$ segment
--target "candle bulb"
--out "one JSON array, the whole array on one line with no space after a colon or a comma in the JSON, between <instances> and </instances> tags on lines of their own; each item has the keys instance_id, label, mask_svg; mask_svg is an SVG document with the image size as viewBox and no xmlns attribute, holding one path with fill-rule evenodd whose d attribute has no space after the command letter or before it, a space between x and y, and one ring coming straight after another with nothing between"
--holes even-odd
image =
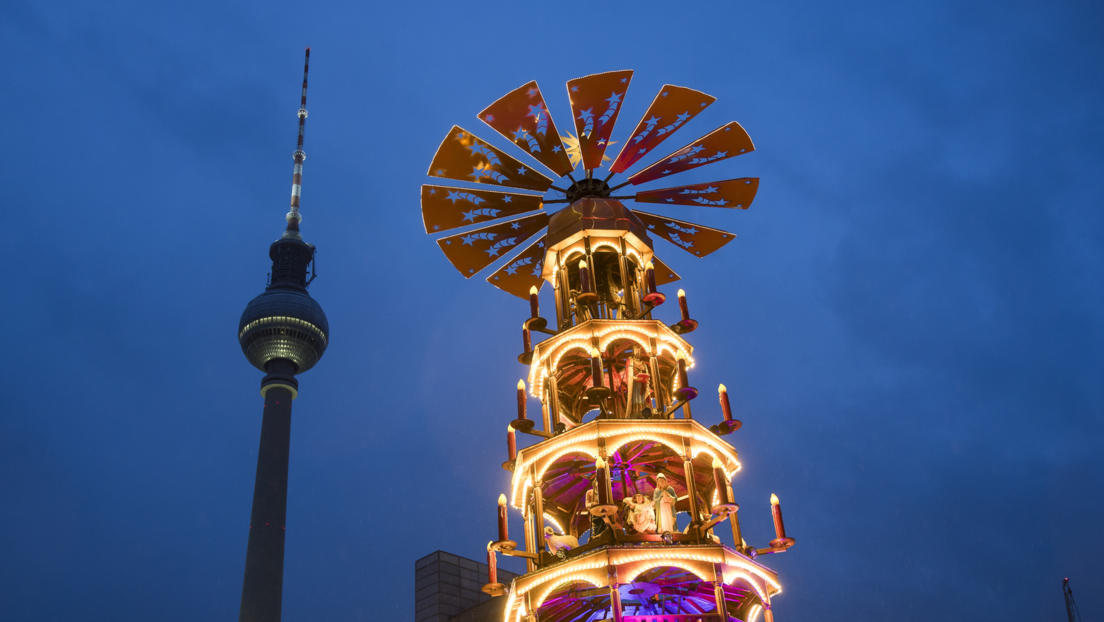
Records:
<instances>
[{"instance_id":1,"label":"candle bulb","mask_svg":"<svg viewBox=\"0 0 1104 622\"><path fill-rule=\"evenodd\" d=\"M519 380L517 386L517 394L518 416L518 420L527 420L527 398L524 380Z\"/></svg>"},{"instance_id":2,"label":"candle bulb","mask_svg":"<svg viewBox=\"0 0 1104 622\"><path fill-rule=\"evenodd\" d=\"M653 263L649 261L645 266L644 277L644 285L645 293L643 297L644 302L653 306L657 306L664 303L666 297L657 291L655 275L655 271Z\"/></svg>"},{"instance_id":3,"label":"candle bulb","mask_svg":"<svg viewBox=\"0 0 1104 622\"><path fill-rule=\"evenodd\" d=\"M680 350L676 351L676 356L680 388L685 388L689 387L685 354Z\"/></svg>"},{"instance_id":4,"label":"candle bulb","mask_svg":"<svg viewBox=\"0 0 1104 622\"><path fill-rule=\"evenodd\" d=\"M531 332L527 326L523 325L523 341L524 353L528 354L532 352Z\"/></svg>"},{"instance_id":5,"label":"candle bulb","mask_svg":"<svg viewBox=\"0 0 1104 622\"><path fill-rule=\"evenodd\" d=\"M537 318L540 316L539 309L538 290L536 286L531 286L529 294L529 299L531 311L531 318Z\"/></svg>"},{"instance_id":6,"label":"candle bulb","mask_svg":"<svg viewBox=\"0 0 1104 622\"><path fill-rule=\"evenodd\" d=\"M722 410L724 421L731 421L732 417L731 408L728 395L727 390L724 384L719 384L719 399Z\"/></svg>"},{"instance_id":7,"label":"candle bulb","mask_svg":"<svg viewBox=\"0 0 1104 622\"><path fill-rule=\"evenodd\" d=\"M591 348L590 354L591 358L591 368L592 382L594 387L601 387L603 386L601 353L595 348Z\"/></svg>"},{"instance_id":8,"label":"candle bulb","mask_svg":"<svg viewBox=\"0 0 1104 622\"><path fill-rule=\"evenodd\" d=\"M785 540L786 538L780 505L778 497L773 493L771 497L772 515L776 533L776 540Z\"/></svg>"},{"instance_id":9,"label":"candle bulb","mask_svg":"<svg viewBox=\"0 0 1104 622\"><path fill-rule=\"evenodd\" d=\"M605 460L598 456L595 463L596 467L596 479L598 502L599 505L610 505L607 466Z\"/></svg>"},{"instance_id":10,"label":"candle bulb","mask_svg":"<svg viewBox=\"0 0 1104 622\"><path fill-rule=\"evenodd\" d=\"M496 553L492 547L493 542L489 542L487 548L488 584L498 584L497 573L497 557Z\"/></svg>"},{"instance_id":11,"label":"candle bulb","mask_svg":"<svg viewBox=\"0 0 1104 622\"><path fill-rule=\"evenodd\" d=\"M591 288L590 273L587 264L585 260L580 260L579 265L580 287L580 291L585 294L592 292Z\"/></svg>"},{"instance_id":12,"label":"candle bulb","mask_svg":"<svg viewBox=\"0 0 1104 622\"><path fill-rule=\"evenodd\" d=\"M507 542L509 539L508 534L507 511L507 501L504 494L500 494L498 501L498 530L499 542Z\"/></svg>"},{"instance_id":13,"label":"candle bulb","mask_svg":"<svg viewBox=\"0 0 1104 622\"><path fill-rule=\"evenodd\" d=\"M683 289L679 289L677 293L682 319L684 321L689 321L690 319L686 297L685 291Z\"/></svg>"},{"instance_id":14,"label":"candle bulb","mask_svg":"<svg viewBox=\"0 0 1104 622\"><path fill-rule=\"evenodd\" d=\"M732 503L729 493L729 482L723 471L723 466L721 462L718 458L714 458L712 465L715 484L720 505L727 505Z\"/></svg>"},{"instance_id":15,"label":"candle bulb","mask_svg":"<svg viewBox=\"0 0 1104 622\"><path fill-rule=\"evenodd\" d=\"M507 441L508 451L508 461L512 462L516 460L517 456L516 435L515 431L512 425L508 425Z\"/></svg>"}]
</instances>

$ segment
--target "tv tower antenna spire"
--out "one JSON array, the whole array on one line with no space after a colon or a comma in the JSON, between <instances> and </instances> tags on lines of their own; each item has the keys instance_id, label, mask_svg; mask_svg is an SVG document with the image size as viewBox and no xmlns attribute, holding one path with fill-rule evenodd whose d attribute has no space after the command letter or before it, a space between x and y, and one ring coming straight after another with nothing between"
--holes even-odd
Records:
<instances>
[{"instance_id":1,"label":"tv tower antenna spire","mask_svg":"<svg viewBox=\"0 0 1104 622\"><path fill-rule=\"evenodd\" d=\"M308 115L306 108L310 47L307 47L305 53L304 72L301 99L301 106L297 113L299 120L298 129L297 148L293 155L293 180L290 204L290 210L286 217L287 227L284 237L289 237L301 239L299 233L299 223L302 219L299 212L303 164L305 160L305 154L303 147L305 128L305 121Z\"/></svg>"}]
</instances>

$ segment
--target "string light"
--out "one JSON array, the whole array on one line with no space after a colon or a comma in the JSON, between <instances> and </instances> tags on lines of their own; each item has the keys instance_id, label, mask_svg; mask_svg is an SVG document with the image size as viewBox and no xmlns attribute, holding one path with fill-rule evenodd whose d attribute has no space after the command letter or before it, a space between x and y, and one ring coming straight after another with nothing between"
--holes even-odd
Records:
<instances>
[{"instance_id":1,"label":"string light","mask_svg":"<svg viewBox=\"0 0 1104 622\"><path fill-rule=\"evenodd\" d=\"M761 605L755 604L757 605L753 605L746 619L746 622L755 622L759 614L762 609Z\"/></svg>"},{"instance_id":2,"label":"string light","mask_svg":"<svg viewBox=\"0 0 1104 622\"><path fill-rule=\"evenodd\" d=\"M646 564L640 568L624 582L631 583L641 574L655 568L662 567L676 567L688 571L704 581L710 581L707 577L702 575L698 570L685 563L670 560L658 561L653 564Z\"/></svg>"}]
</instances>

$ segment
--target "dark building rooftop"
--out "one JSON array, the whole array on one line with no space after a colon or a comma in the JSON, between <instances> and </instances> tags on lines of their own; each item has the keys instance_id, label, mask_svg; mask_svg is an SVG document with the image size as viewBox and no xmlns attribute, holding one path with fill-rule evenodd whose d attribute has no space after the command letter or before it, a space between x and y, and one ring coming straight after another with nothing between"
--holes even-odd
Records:
<instances>
[{"instance_id":1,"label":"dark building rooftop","mask_svg":"<svg viewBox=\"0 0 1104 622\"><path fill-rule=\"evenodd\" d=\"M501 622L506 597L492 598L480 590L487 581L488 565L441 551L437 551L416 561L415 566L415 622ZM499 582L509 584L517 574L498 568Z\"/></svg>"}]
</instances>

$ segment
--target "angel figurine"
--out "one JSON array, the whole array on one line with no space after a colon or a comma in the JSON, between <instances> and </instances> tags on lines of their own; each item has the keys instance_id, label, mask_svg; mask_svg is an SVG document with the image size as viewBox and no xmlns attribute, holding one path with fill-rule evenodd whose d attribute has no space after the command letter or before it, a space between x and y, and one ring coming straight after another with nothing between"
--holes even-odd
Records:
<instances>
[{"instance_id":1,"label":"angel figurine","mask_svg":"<svg viewBox=\"0 0 1104 622\"><path fill-rule=\"evenodd\" d=\"M629 406L628 411L630 417L650 416L650 406L649 402L650 388L649 382L650 378L648 362L638 351L634 346L633 354L629 360L625 375L629 385Z\"/></svg>"},{"instance_id":2,"label":"angel figurine","mask_svg":"<svg viewBox=\"0 0 1104 622\"><path fill-rule=\"evenodd\" d=\"M657 525L657 531L661 533L666 532L676 532L675 505L677 501L677 495L673 487L669 484L665 475L661 473L656 477L656 487L653 494L653 502Z\"/></svg>"},{"instance_id":3,"label":"angel figurine","mask_svg":"<svg viewBox=\"0 0 1104 622\"><path fill-rule=\"evenodd\" d=\"M626 514L629 525L638 533L655 533L656 529L655 515L653 503L646 498L643 494L638 493L629 498L625 498L624 503L626 506Z\"/></svg>"}]
</instances>

